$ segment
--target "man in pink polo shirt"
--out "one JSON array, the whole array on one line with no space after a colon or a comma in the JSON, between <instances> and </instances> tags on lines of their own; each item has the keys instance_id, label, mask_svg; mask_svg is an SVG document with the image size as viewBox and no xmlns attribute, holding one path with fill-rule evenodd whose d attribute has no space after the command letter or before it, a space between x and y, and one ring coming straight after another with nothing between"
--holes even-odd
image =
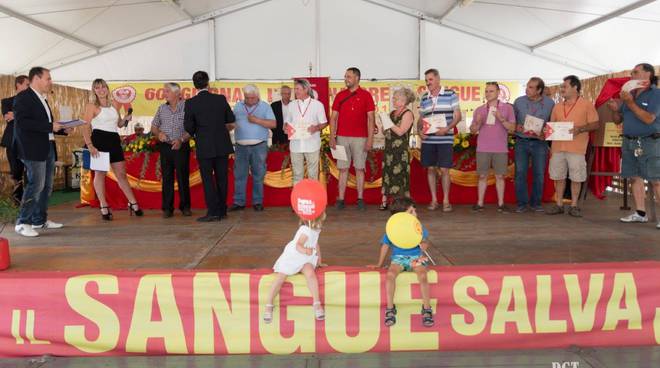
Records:
<instances>
[{"instance_id":1,"label":"man in pink polo shirt","mask_svg":"<svg viewBox=\"0 0 660 368\"><path fill-rule=\"evenodd\" d=\"M498 204L498 212L503 213L509 212L504 203L505 181L508 165L508 133L514 130L516 125L514 111L512 106L499 100L500 88L498 82L487 82L485 92L487 102L475 110L473 120L470 129L473 134L478 133L476 158L479 177L478 188L478 203L472 207L474 212L481 212L484 208L484 199L489 171L492 167L495 173Z\"/></svg>"}]
</instances>

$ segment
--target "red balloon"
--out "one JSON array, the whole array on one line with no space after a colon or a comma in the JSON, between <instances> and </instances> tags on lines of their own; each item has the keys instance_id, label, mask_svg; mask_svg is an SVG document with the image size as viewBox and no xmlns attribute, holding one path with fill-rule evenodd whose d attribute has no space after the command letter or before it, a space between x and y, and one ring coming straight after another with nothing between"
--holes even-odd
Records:
<instances>
[{"instance_id":1,"label":"red balloon","mask_svg":"<svg viewBox=\"0 0 660 368\"><path fill-rule=\"evenodd\" d=\"M291 204L294 211L302 218L306 220L313 220L319 217L324 211L327 205L327 193L325 187L319 181L311 179L304 179L295 185L291 193Z\"/></svg>"}]
</instances>

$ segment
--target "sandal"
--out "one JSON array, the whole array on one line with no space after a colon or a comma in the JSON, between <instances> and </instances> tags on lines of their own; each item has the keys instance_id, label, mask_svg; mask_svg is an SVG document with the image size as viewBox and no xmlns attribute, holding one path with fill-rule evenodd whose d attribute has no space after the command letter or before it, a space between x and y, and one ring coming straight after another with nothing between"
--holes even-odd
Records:
<instances>
[{"instance_id":1,"label":"sandal","mask_svg":"<svg viewBox=\"0 0 660 368\"><path fill-rule=\"evenodd\" d=\"M263 319L264 323L269 324L272 322L273 316L274 305L272 304L266 304L265 308L263 315Z\"/></svg>"},{"instance_id":2,"label":"sandal","mask_svg":"<svg viewBox=\"0 0 660 368\"><path fill-rule=\"evenodd\" d=\"M388 205L387 201L383 201L379 207L379 210L384 211L388 209Z\"/></svg>"},{"instance_id":3,"label":"sandal","mask_svg":"<svg viewBox=\"0 0 660 368\"><path fill-rule=\"evenodd\" d=\"M421 311L423 324L426 327L432 327L434 324L433 313L432 308L428 308L428 309L423 306Z\"/></svg>"},{"instance_id":4,"label":"sandal","mask_svg":"<svg viewBox=\"0 0 660 368\"><path fill-rule=\"evenodd\" d=\"M485 208L483 206L476 204L472 206L472 212L483 212Z\"/></svg>"},{"instance_id":5,"label":"sandal","mask_svg":"<svg viewBox=\"0 0 660 368\"><path fill-rule=\"evenodd\" d=\"M321 321L325 319L325 314L320 302L314 302L313 305L315 316L316 320Z\"/></svg>"},{"instance_id":6,"label":"sandal","mask_svg":"<svg viewBox=\"0 0 660 368\"><path fill-rule=\"evenodd\" d=\"M396 307L394 304L392 308L386 308L384 322L385 326L389 327L394 325L396 322L396 316L397 312Z\"/></svg>"},{"instance_id":7,"label":"sandal","mask_svg":"<svg viewBox=\"0 0 660 368\"><path fill-rule=\"evenodd\" d=\"M452 212L453 210L453 209L452 205L448 203L444 203L443 206L443 212Z\"/></svg>"},{"instance_id":8,"label":"sandal","mask_svg":"<svg viewBox=\"0 0 660 368\"><path fill-rule=\"evenodd\" d=\"M106 206L101 206L100 208L102 219L106 221L111 221L113 218L112 212L110 211L110 207Z\"/></svg>"},{"instance_id":9,"label":"sandal","mask_svg":"<svg viewBox=\"0 0 660 368\"><path fill-rule=\"evenodd\" d=\"M431 203L427 208L432 211L436 210L439 206L440 205L436 202L431 202Z\"/></svg>"}]
</instances>

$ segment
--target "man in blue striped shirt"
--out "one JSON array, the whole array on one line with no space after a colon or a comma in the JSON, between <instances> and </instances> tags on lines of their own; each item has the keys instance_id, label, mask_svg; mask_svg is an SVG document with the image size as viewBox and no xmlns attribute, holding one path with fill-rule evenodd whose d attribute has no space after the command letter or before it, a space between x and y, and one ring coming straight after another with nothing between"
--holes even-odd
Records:
<instances>
[{"instance_id":1,"label":"man in blue striped shirt","mask_svg":"<svg viewBox=\"0 0 660 368\"><path fill-rule=\"evenodd\" d=\"M428 208L433 211L438 208L437 191L437 170L439 167L442 177L443 199L443 212L449 212L453 210L449 201L450 183L449 170L453 165L453 157L454 127L462 120L458 96L455 91L441 87L439 72L435 69L430 69L425 72L425 80L428 91L421 96L420 107L420 120L418 124L418 131L422 139L421 160L422 166L427 167L427 177L432 197L432 201ZM429 122L437 119L436 115L444 115L445 124L434 132L429 131Z\"/></svg>"}]
</instances>

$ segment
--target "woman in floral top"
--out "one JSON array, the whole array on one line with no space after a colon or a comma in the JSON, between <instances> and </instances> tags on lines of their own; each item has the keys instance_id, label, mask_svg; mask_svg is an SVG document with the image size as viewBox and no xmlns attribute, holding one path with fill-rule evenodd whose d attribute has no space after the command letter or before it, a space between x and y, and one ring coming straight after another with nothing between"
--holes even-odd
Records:
<instances>
[{"instance_id":1,"label":"woman in floral top","mask_svg":"<svg viewBox=\"0 0 660 368\"><path fill-rule=\"evenodd\" d=\"M409 182L410 163L408 147L410 130L413 124L414 117L412 111L406 107L415 101L416 97L413 91L408 88L404 87L395 91L393 95L393 102L394 110L390 114L390 118L395 125L384 132L385 138L385 144L383 161L382 180L382 203L380 207L381 210L386 210L388 205L388 199L404 196L410 197Z\"/></svg>"}]
</instances>

